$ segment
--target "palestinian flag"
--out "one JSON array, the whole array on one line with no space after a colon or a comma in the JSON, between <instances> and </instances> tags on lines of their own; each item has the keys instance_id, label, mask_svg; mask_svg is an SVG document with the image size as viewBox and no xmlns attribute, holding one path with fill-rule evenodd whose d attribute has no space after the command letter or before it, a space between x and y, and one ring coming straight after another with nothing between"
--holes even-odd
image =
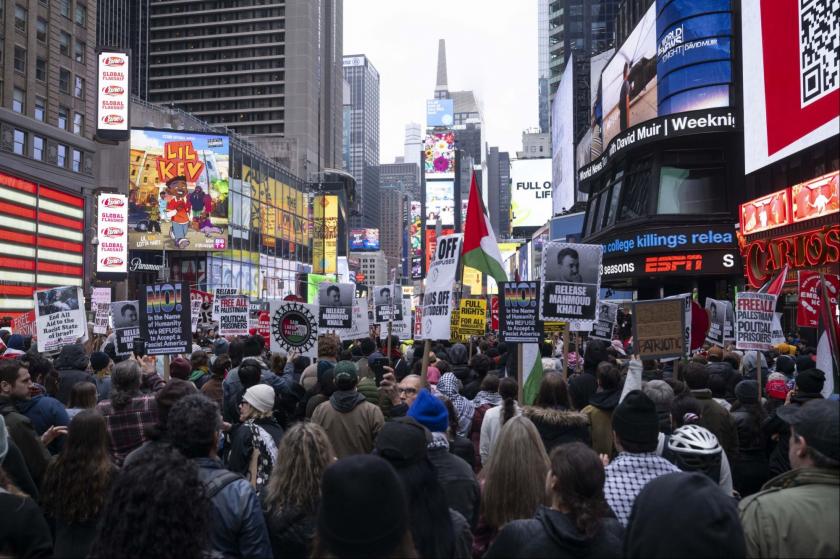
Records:
<instances>
[{"instance_id":1,"label":"palestinian flag","mask_svg":"<svg viewBox=\"0 0 840 559\"><path fill-rule=\"evenodd\" d=\"M522 403L525 405L532 405L539 391L543 376L542 360L539 343L522 343L523 382Z\"/></svg>"},{"instance_id":2,"label":"palestinian flag","mask_svg":"<svg viewBox=\"0 0 840 559\"><path fill-rule=\"evenodd\" d=\"M494 278L497 283L509 281L504 270L501 254L478 190L474 172L472 178L464 232L463 253L463 261L465 265L481 271Z\"/></svg>"},{"instance_id":3,"label":"palestinian flag","mask_svg":"<svg viewBox=\"0 0 840 559\"><path fill-rule=\"evenodd\" d=\"M776 295L780 295L788 274L789 266L787 264L777 275L766 282L758 291L760 293L766 293Z\"/></svg>"}]
</instances>

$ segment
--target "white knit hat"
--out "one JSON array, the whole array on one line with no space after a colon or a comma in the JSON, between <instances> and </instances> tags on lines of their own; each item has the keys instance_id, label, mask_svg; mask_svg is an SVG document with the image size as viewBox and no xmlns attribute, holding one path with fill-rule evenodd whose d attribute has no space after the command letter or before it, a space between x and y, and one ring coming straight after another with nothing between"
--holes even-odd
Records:
<instances>
[{"instance_id":1,"label":"white knit hat","mask_svg":"<svg viewBox=\"0 0 840 559\"><path fill-rule=\"evenodd\" d=\"M258 411L263 413L271 411L274 407L275 395L274 389L270 386L265 384L257 384L247 389L244 396L245 401Z\"/></svg>"}]
</instances>

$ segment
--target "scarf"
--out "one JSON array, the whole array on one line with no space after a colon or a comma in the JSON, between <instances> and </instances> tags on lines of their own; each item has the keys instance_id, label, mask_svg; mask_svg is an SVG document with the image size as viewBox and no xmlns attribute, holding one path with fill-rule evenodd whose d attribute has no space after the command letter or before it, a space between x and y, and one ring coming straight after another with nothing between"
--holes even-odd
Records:
<instances>
[{"instance_id":1,"label":"scarf","mask_svg":"<svg viewBox=\"0 0 840 559\"><path fill-rule=\"evenodd\" d=\"M437 388L440 393L451 401L458 415L458 436L465 436L469 433L475 409L473 402L462 396L459 392L459 382L453 373L445 373L441 377L438 383Z\"/></svg>"},{"instance_id":2,"label":"scarf","mask_svg":"<svg viewBox=\"0 0 840 559\"><path fill-rule=\"evenodd\" d=\"M473 405L477 408L485 404L488 404L495 407L502 403L502 399L498 392L490 392L482 390L478 392L473 400Z\"/></svg>"}]
</instances>

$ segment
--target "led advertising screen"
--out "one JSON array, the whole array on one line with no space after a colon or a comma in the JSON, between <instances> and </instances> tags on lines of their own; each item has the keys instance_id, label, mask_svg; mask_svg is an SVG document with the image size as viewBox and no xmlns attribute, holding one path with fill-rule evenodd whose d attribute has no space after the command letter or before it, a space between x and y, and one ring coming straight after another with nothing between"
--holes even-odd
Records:
<instances>
[{"instance_id":1,"label":"led advertising screen","mask_svg":"<svg viewBox=\"0 0 840 559\"><path fill-rule=\"evenodd\" d=\"M131 59L126 51L97 51L98 64L97 68L98 88L96 133L98 137L118 141L128 140L130 136L129 121L129 108L131 64Z\"/></svg>"},{"instance_id":2,"label":"led advertising screen","mask_svg":"<svg viewBox=\"0 0 840 559\"><path fill-rule=\"evenodd\" d=\"M376 228L369 228L365 229L351 229L349 242L351 251L376 251L380 250L380 230Z\"/></svg>"},{"instance_id":3,"label":"led advertising screen","mask_svg":"<svg viewBox=\"0 0 840 559\"><path fill-rule=\"evenodd\" d=\"M409 233L411 272L411 278L415 280L422 278L423 272L423 251L422 246L423 242L422 235L422 206L420 201L410 201L410 221L408 235Z\"/></svg>"},{"instance_id":4,"label":"led advertising screen","mask_svg":"<svg viewBox=\"0 0 840 559\"><path fill-rule=\"evenodd\" d=\"M425 235L425 270L428 270L433 256L437 247L437 238L434 228L427 228ZM441 230L441 236L444 236L454 234L454 229L450 228L445 228Z\"/></svg>"},{"instance_id":5,"label":"led advertising screen","mask_svg":"<svg viewBox=\"0 0 840 559\"><path fill-rule=\"evenodd\" d=\"M567 64L552 102L551 134L552 142L551 177L552 187L552 215L563 212L574 204L575 190L574 145L574 107L573 103L574 95L573 82L575 61L571 61Z\"/></svg>"},{"instance_id":6,"label":"led advertising screen","mask_svg":"<svg viewBox=\"0 0 840 559\"><path fill-rule=\"evenodd\" d=\"M179 250L202 251L223 250L227 248L229 179L229 142L227 136L200 133L142 129L132 129L130 144L129 225L129 250Z\"/></svg>"},{"instance_id":7,"label":"led advertising screen","mask_svg":"<svg viewBox=\"0 0 840 559\"><path fill-rule=\"evenodd\" d=\"M510 174L511 180L511 208L512 212L511 225L514 231L524 228L537 228L546 224L552 215L551 197L552 193L552 159L522 159L512 161Z\"/></svg>"},{"instance_id":8,"label":"led advertising screen","mask_svg":"<svg viewBox=\"0 0 840 559\"><path fill-rule=\"evenodd\" d=\"M426 222L426 227L432 227L439 223L445 227L454 227L454 211L455 207L454 196L454 180L427 180L425 184L425 200Z\"/></svg>"},{"instance_id":9,"label":"led advertising screen","mask_svg":"<svg viewBox=\"0 0 840 559\"><path fill-rule=\"evenodd\" d=\"M840 59L837 55L838 28L837 3L823 0L797 2L793 0L753 0L740 3L742 32L744 132L745 170L748 174L838 134L840 126Z\"/></svg>"},{"instance_id":10,"label":"led advertising screen","mask_svg":"<svg viewBox=\"0 0 840 559\"><path fill-rule=\"evenodd\" d=\"M442 175L454 175L455 169L455 136L454 132L444 132L446 133L430 134L425 137L423 146L424 156L424 171L427 176L435 174Z\"/></svg>"},{"instance_id":11,"label":"led advertising screen","mask_svg":"<svg viewBox=\"0 0 840 559\"><path fill-rule=\"evenodd\" d=\"M451 127L454 122L453 116L454 110L454 104L452 99L429 99L426 105L426 123L428 127Z\"/></svg>"}]
</instances>

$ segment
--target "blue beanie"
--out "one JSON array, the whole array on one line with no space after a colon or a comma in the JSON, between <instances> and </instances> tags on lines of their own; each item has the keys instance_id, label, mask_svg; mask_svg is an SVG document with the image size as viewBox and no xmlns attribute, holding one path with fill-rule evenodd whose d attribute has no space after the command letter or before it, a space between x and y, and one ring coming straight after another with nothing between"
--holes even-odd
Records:
<instances>
[{"instance_id":1,"label":"blue beanie","mask_svg":"<svg viewBox=\"0 0 840 559\"><path fill-rule=\"evenodd\" d=\"M18 334L14 334L9 337L6 343L7 348L22 351L24 350L24 339L22 335Z\"/></svg>"},{"instance_id":2,"label":"blue beanie","mask_svg":"<svg viewBox=\"0 0 840 559\"><path fill-rule=\"evenodd\" d=\"M432 432L446 432L449 425L449 416L446 408L439 398L434 397L427 389L421 389L418 395L406 414L413 418Z\"/></svg>"}]
</instances>

